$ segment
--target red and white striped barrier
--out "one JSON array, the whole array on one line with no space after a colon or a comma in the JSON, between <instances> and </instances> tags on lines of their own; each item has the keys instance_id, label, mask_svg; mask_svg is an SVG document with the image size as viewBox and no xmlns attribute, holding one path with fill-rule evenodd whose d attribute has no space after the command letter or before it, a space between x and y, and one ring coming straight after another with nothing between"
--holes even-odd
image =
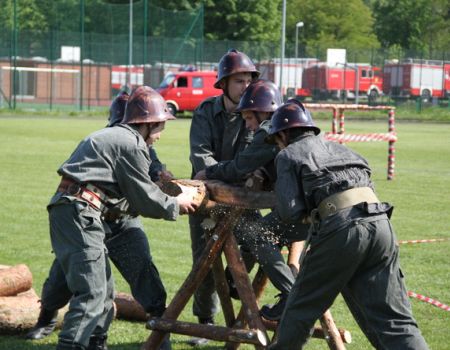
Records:
<instances>
[{"instance_id":1,"label":"red and white striped barrier","mask_svg":"<svg viewBox=\"0 0 450 350\"><path fill-rule=\"evenodd\" d=\"M439 308L446 311L450 311L450 306L449 306L431 298L424 296L420 294L415 293L411 291L408 291L407 293L409 297L411 297L430 304Z\"/></svg>"},{"instance_id":2,"label":"red and white striped barrier","mask_svg":"<svg viewBox=\"0 0 450 350\"><path fill-rule=\"evenodd\" d=\"M431 239L413 240L402 240L398 241L398 244L411 244L426 243L443 242L450 241L450 238L440 238L438 239Z\"/></svg>"},{"instance_id":3,"label":"red and white striped barrier","mask_svg":"<svg viewBox=\"0 0 450 350\"><path fill-rule=\"evenodd\" d=\"M395 142L397 139L396 133L378 133L356 134L335 134L330 132L326 132L324 137L328 140L336 142L358 142L381 141L391 141Z\"/></svg>"}]
</instances>

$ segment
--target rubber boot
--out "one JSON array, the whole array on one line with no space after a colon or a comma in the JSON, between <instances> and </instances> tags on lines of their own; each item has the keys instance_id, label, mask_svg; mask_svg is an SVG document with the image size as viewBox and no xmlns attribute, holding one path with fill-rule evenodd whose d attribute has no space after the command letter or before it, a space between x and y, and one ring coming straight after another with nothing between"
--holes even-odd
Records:
<instances>
[{"instance_id":1,"label":"rubber boot","mask_svg":"<svg viewBox=\"0 0 450 350\"><path fill-rule=\"evenodd\" d=\"M268 320L276 321L280 320L283 312L285 308L288 296L287 294L280 294L276 296L279 298L278 302L273 305L265 305L261 308L260 313L262 317Z\"/></svg>"},{"instance_id":2,"label":"rubber boot","mask_svg":"<svg viewBox=\"0 0 450 350\"><path fill-rule=\"evenodd\" d=\"M42 308L41 309L36 325L25 335L26 339L36 340L41 339L51 334L55 328L57 321L58 310L49 310Z\"/></svg>"},{"instance_id":3,"label":"rubber boot","mask_svg":"<svg viewBox=\"0 0 450 350\"><path fill-rule=\"evenodd\" d=\"M91 335L90 339L89 340L89 344L86 350L108 350L106 342L107 338L107 335L105 334L100 334L98 335Z\"/></svg>"}]
</instances>

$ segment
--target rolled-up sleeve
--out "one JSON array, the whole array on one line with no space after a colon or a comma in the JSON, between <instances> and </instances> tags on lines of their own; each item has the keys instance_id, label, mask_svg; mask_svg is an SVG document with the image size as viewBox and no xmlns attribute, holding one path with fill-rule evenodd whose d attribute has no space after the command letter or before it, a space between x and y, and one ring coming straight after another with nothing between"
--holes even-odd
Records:
<instances>
[{"instance_id":1,"label":"rolled-up sleeve","mask_svg":"<svg viewBox=\"0 0 450 350\"><path fill-rule=\"evenodd\" d=\"M145 217L154 218L161 218L167 220L176 220L179 214L179 206L176 198L164 194L157 185L152 182L149 174L149 157L146 150L139 148L126 153L126 155L120 156L116 159L115 170L115 175L119 186L130 205L131 209L136 212Z\"/></svg>"},{"instance_id":2,"label":"rolled-up sleeve","mask_svg":"<svg viewBox=\"0 0 450 350\"><path fill-rule=\"evenodd\" d=\"M300 180L295 168L295 163L290 160L288 154L282 151L278 155L276 159L277 179L275 186L276 198L277 199L275 211L282 221L288 223L298 223L306 216L307 212L306 204L304 200L303 191Z\"/></svg>"}]
</instances>

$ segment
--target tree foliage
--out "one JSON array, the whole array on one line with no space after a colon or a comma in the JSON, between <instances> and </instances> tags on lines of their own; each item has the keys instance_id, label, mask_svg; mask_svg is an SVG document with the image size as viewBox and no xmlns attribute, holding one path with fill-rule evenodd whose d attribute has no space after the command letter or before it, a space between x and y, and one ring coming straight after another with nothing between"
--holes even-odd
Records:
<instances>
[{"instance_id":1,"label":"tree foliage","mask_svg":"<svg viewBox=\"0 0 450 350\"><path fill-rule=\"evenodd\" d=\"M385 0L381 1L376 1L372 3L375 21L374 28L382 45L386 47L397 45L405 49L423 50L428 48L430 52L434 49L449 49L450 45L450 30L449 26L450 14L450 2L447 0Z\"/></svg>"},{"instance_id":2,"label":"tree foliage","mask_svg":"<svg viewBox=\"0 0 450 350\"><path fill-rule=\"evenodd\" d=\"M349 0L345 1L325 0L287 0L287 22L286 31L287 47L292 51L295 40L296 24L299 20L305 22L298 35L300 48L308 47L313 49L309 54L331 47L344 47L350 49L375 48L381 45L383 48L398 47L403 49L426 50L430 52L450 49L450 0ZM80 31L80 21L81 3L84 4L85 15L83 25L86 33L106 33L126 35L128 30L128 0L1 0L0 5L0 26L4 29L0 36L9 40L9 30L13 28L13 4L17 9L17 27L20 33L31 33L27 38L31 46L33 40L44 40L49 30L76 33ZM281 29L281 0L133 0L136 7L136 28L142 24L143 18L140 13L144 3L173 11L194 10L204 7L204 34L207 39L222 40L279 42ZM157 28L157 24L148 22L147 35L156 35L164 32ZM178 20L173 20L175 27Z\"/></svg>"},{"instance_id":3,"label":"tree foliage","mask_svg":"<svg viewBox=\"0 0 450 350\"><path fill-rule=\"evenodd\" d=\"M296 23L300 21L304 22L304 27L300 29L299 42L303 45L313 48L321 49L333 47L354 48L366 48L377 47L379 44L372 28L373 21L370 10L362 0L349 0L345 1L323 0L319 1L311 0L295 0L288 2L287 31L292 42L295 41L295 31Z\"/></svg>"}]
</instances>

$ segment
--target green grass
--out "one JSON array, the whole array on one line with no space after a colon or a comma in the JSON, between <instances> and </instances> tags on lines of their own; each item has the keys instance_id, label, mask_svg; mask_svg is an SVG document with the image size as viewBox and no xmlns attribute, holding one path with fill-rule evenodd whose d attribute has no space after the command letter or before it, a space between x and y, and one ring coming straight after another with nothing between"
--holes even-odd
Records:
<instances>
[{"instance_id":1,"label":"green grass","mask_svg":"<svg viewBox=\"0 0 450 350\"><path fill-rule=\"evenodd\" d=\"M45 207L59 180L55 170L70 154L81 139L89 133L105 125L105 116L88 118L76 117L64 118L51 116L45 117L0 117L0 194L0 264L11 265L26 263L33 273L33 286L39 294L53 258L49 239L47 216ZM400 240L450 237L449 223L450 192L447 185L450 174L450 124L397 122L399 140L396 145L396 177L394 181L386 181L387 146L385 142L348 144L368 158L373 170L373 176L379 197L396 205L392 222ZM175 223L158 220L143 219L153 255L167 289L170 301L189 272L191 264L190 242L187 218L183 217ZM450 305L450 276L448 252L450 248L450 242L401 246L401 264L406 276L408 289L436 299ZM188 135L190 120L181 119L169 123L156 147L160 158L178 178L190 178ZM448 339L450 313L416 300L411 300L414 314L431 349L450 349ZM149 334L142 324L115 320L111 328L109 342L111 350L136 350ZM346 347L351 350L371 348L353 320L342 299L338 298L331 311L338 326L350 330L354 342ZM0 336L0 350L40 349L45 350L54 349L58 336L54 334L48 338L34 343L22 339L18 336ZM346 132L383 132L387 130L387 121L349 121L346 125ZM185 342L186 336L172 335L174 350L189 349ZM115 269L116 290L129 292L127 285ZM328 348L323 340L312 339L306 349L323 349ZM194 322L190 303L181 315L180 319ZM276 292L272 287L266 291L263 302L271 302ZM325 131L330 129L330 121L320 120L319 125ZM206 349L220 349L221 343L212 343ZM221 314L217 322L224 324ZM254 348L243 345L243 349Z\"/></svg>"}]
</instances>

